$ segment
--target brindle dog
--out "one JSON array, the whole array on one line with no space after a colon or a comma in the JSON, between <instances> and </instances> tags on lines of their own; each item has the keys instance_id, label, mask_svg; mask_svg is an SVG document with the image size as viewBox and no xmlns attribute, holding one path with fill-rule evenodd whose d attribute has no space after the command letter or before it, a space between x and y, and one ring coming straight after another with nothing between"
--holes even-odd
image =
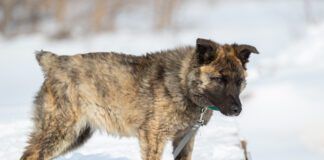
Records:
<instances>
[{"instance_id":1,"label":"brindle dog","mask_svg":"<svg viewBox=\"0 0 324 160\"><path fill-rule=\"evenodd\" d=\"M34 129L30 136L26 149L20 160L47 160L55 158L84 144L96 130L102 130L110 134L122 136L134 136L138 138L143 160L160 160L166 141L171 140L175 148L187 131L199 118L201 108L212 105L220 107L220 112L228 116L238 116L242 110L239 95L245 86L246 70L246 64L251 53L258 53L257 49L251 45L228 44L222 45L207 39L197 39L196 46L191 46L158 52L141 56L136 56L110 52L106 53L95 53L79 54L71 56L59 56L51 52L41 51L37 53L36 57L44 73L45 79L41 88L34 101ZM194 142L194 137L189 142L175 159L180 160L190 160ZM210 119L213 111L208 111L204 117L206 124Z\"/></svg>"}]
</instances>

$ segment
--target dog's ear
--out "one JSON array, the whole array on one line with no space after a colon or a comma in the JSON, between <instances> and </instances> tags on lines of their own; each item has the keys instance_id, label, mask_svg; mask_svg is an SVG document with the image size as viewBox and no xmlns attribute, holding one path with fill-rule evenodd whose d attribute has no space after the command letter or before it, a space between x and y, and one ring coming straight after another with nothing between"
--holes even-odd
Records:
<instances>
[{"instance_id":1,"label":"dog's ear","mask_svg":"<svg viewBox=\"0 0 324 160\"><path fill-rule=\"evenodd\" d=\"M236 51L236 55L240 60L245 70L246 68L246 63L250 62L249 61L249 58L251 53L259 54L258 50L253 46L244 44L240 45L234 44L233 46Z\"/></svg>"},{"instance_id":2,"label":"dog's ear","mask_svg":"<svg viewBox=\"0 0 324 160\"><path fill-rule=\"evenodd\" d=\"M199 38L196 41L196 51L198 63L199 65L203 64L207 64L211 62L215 57L216 59L216 54L218 46L218 44L210 40Z\"/></svg>"}]
</instances>

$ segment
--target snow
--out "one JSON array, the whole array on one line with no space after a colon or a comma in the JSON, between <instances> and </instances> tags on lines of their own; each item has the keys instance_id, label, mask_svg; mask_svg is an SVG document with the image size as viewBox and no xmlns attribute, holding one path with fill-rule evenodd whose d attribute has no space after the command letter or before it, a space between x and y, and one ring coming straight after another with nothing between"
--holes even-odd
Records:
<instances>
[{"instance_id":1,"label":"snow","mask_svg":"<svg viewBox=\"0 0 324 160\"><path fill-rule=\"evenodd\" d=\"M36 62L33 51L42 49L61 54L70 54L97 51L115 51L135 54L139 54L189 44L194 44L197 37L205 37L224 43L245 43L255 45L261 53L260 55L252 55L248 67L249 71L248 84L246 91L242 94L243 111L239 118L228 118L216 112L209 125L202 128L198 133L192 159L239 160L243 159L243 152L240 146L240 141L243 137L247 141L249 150L253 159L271 160L276 159L290 159L299 160L306 159L319 160L324 159L324 110L323 105L324 101L322 92L324 88L324 63L321 63L324 57L324 23L309 25L303 21L302 1L245 1L239 5L236 1L222 1L214 4L191 1L186 5L178 9L179 14L176 19L181 30L176 31L170 30L163 32L141 31L142 30L133 31L128 28L123 27L115 33L104 33L87 37L77 37L73 39L60 41L49 41L42 34L30 35L24 35L13 39L7 40L0 37L0 82L0 159L13 160L20 157L27 140L27 136L32 127L31 116L33 96L38 89L43 79L41 71ZM140 159L139 147L136 138L117 138L98 132L81 148L57 159L62 160L121 160ZM172 159L170 142L168 143L163 155L163 159ZM313 8L320 8L322 12L318 15L323 16L323 2L316 0L318 4ZM136 21L134 16L129 22ZM123 19L122 23L128 22Z\"/></svg>"}]
</instances>

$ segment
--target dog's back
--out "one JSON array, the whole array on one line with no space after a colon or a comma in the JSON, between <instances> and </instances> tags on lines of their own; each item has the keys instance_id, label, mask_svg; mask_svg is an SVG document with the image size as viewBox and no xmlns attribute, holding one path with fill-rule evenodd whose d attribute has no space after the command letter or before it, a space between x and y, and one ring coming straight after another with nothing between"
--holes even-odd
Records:
<instances>
[{"instance_id":1,"label":"dog's back","mask_svg":"<svg viewBox=\"0 0 324 160\"><path fill-rule=\"evenodd\" d=\"M134 136L136 128L144 121L146 111L147 101L139 98L141 93L138 79L142 78L138 72L145 72L145 63L149 63L143 60L143 57L130 56L112 53L95 53L81 54L70 56L58 56L52 53L41 51L36 57L44 72L46 78L44 82L43 91L36 97L39 99L53 99L56 101L50 102L47 100L41 102L49 105L39 104L40 107L45 107L54 109L57 108L62 110L65 114L74 113L70 116L85 124L78 124L82 127L88 123L95 128L103 130L109 133L124 136ZM35 113L39 115L44 113Z\"/></svg>"}]
</instances>

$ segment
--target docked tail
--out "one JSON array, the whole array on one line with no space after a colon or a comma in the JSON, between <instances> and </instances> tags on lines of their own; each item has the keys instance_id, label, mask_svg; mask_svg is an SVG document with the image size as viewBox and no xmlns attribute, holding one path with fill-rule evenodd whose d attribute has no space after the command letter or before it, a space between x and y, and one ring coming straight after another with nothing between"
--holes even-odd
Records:
<instances>
[{"instance_id":1,"label":"docked tail","mask_svg":"<svg viewBox=\"0 0 324 160\"><path fill-rule=\"evenodd\" d=\"M51 68L55 67L55 64L56 66L58 60L58 56L56 54L46 51L40 50L42 51L37 51L36 54L36 58L38 62L45 74L47 74Z\"/></svg>"}]
</instances>

